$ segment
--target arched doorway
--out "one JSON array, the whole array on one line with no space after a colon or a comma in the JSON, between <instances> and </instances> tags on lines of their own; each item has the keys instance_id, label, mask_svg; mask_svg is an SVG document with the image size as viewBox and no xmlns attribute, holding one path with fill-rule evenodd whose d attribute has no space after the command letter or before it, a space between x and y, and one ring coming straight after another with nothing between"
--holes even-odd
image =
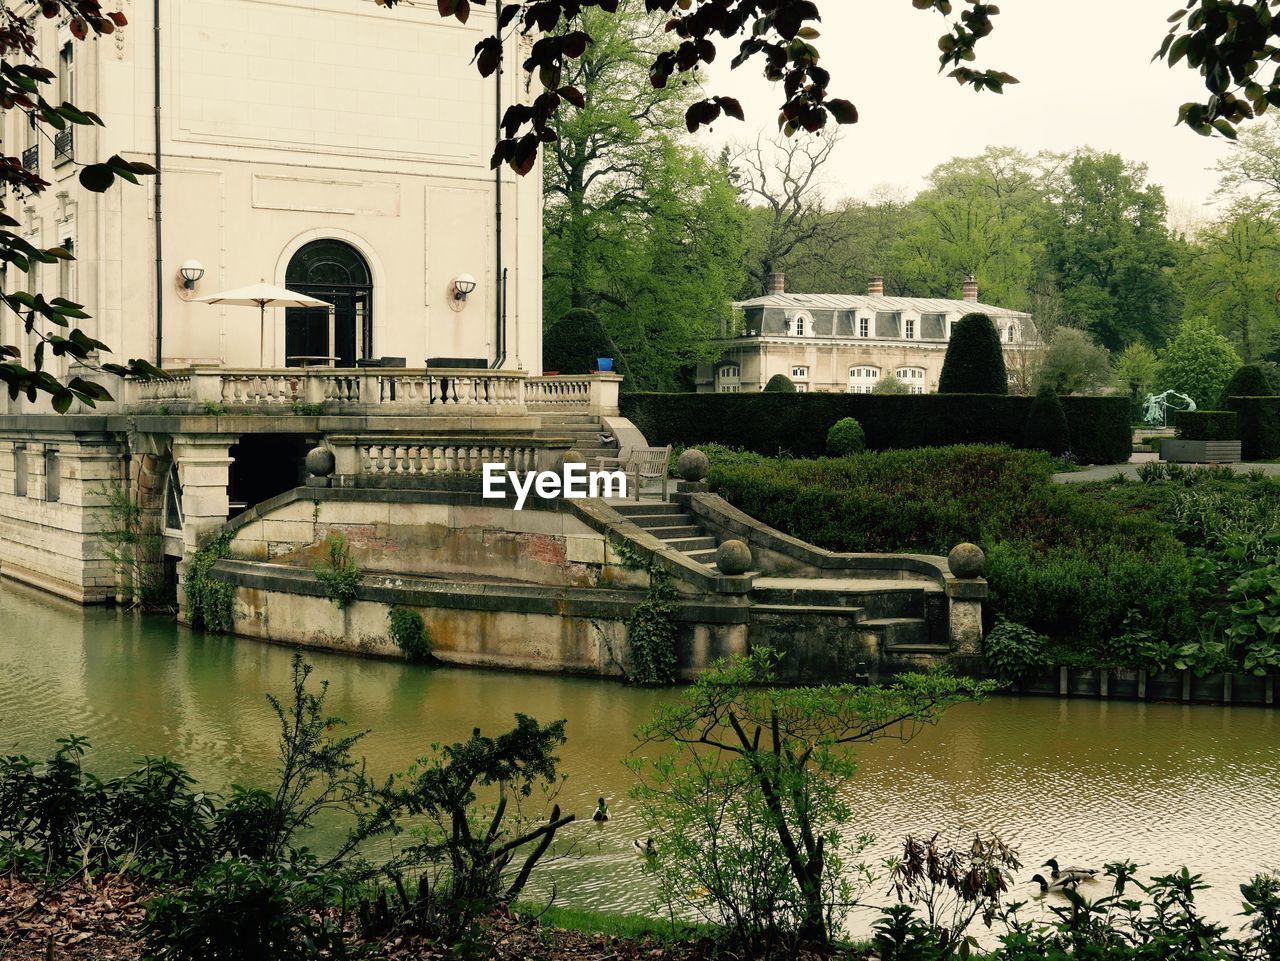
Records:
<instances>
[{"instance_id":1,"label":"arched doorway","mask_svg":"<svg viewBox=\"0 0 1280 961\"><path fill-rule=\"evenodd\" d=\"M368 264L358 250L343 241L324 239L307 243L292 256L286 271L286 287L332 303L332 308L291 308L286 311L285 330L285 361L288 366L322 363L322 358L333 358L337 366L353 367L358 359L373 357L372 281Z\"/></svg>"}]
</instances>

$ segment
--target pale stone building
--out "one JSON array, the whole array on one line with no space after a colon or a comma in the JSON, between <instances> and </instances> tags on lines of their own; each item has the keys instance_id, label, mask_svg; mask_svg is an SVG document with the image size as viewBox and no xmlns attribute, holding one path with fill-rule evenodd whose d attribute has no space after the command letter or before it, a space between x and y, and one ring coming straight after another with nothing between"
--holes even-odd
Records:
<instances>
[{"instance_id":1,"label":"pale stone building","mask_svg":"<svg viewBox=\"0 0 1280 961\"><path fill-rule=\"evenodd\" d=\"M296 366L304 356L345 367L380 357L404 358L410 368L436 357L539 374L541 359L541 191L538 171L523 178L489 170L499 113L527 91L517 40L511 39L501 77L483 79L471 61L476 42L495 28L493 6L475 7L467 25L441 18L434 3L382 8L363 0L119 0L130 25L98 40L74 41L67 23L40 17L37 4L27 4L40 28L40 59L60 76L48 95L100 114L105 127L78 126L50 142L15 110L5 112L4 143L51 184L44 194L10 206L24 236L40 246L69 245L77 262L39 267L29 276L0 278L7 288L34 289L82 302L91 316L85 331L112 346L115 358L141 357L174 369L205 363L235 368L259 367L259 317L256 308L193 303L194 298L259 282L298 288L334 305L332 309L268 310L263 349L266 367ZM115 155L156 165L162 176L92 194L77 182L78 164ZM18 317L0 314L0 343L21 343ZM464 301L456 300L454 280L471 277L476 284ZM0 412L31 412L33 406L0 397ZM181 268L199 280L185 287Z\"/></svg>"},{"instance_id":2,"label":"pale stone building","mask_svg":"<svg viewBox=\"0 0 1280 961\"><path fill-rule=\"evenodd\" d=\"M742 313L742 335L725 341L719 361L698 367L697 391L730 393L760 391L777 373L789 377L801 392L871 393L886 376L893 375L913 393L935 393L952 328L968 312L987 313L997 327L1010 369L1017 368L1021 355L1034 347L1038 338L1031 315L979 302L976 282L966 282L963 300L884 296L882 278L872 278L866 295L786 294L783 276L773 275L768 294L735 305Z\"/></svg>"}]
</instances>

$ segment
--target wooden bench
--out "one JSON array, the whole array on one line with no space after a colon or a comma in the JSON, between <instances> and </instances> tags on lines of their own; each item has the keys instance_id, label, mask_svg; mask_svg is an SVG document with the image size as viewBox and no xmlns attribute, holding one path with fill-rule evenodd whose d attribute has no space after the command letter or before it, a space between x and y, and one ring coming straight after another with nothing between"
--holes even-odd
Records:
<instances>
[{"instance_id":1,"label":"wooden bench","mask_svg":"<svg viewBox=\"0 0 1280 961\"><path fill-rule=\"evenodd\" d=\"M641 488L644 480L661 479L662 485L661 497L663 501L668 500L668 477L671 446L661 448L641 447L622 447L616 457L601 456L597 458L597 470L622 470L627 477L637 502L641 499Z\"/></svg>"}]
</instances>

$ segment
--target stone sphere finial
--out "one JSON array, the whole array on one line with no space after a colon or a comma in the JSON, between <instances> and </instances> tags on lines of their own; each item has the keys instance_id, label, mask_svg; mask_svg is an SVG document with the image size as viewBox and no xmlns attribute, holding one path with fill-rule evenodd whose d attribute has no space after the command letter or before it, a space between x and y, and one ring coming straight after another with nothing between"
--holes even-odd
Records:
<instances>
[{"instance_id":1,"label":"stone sphere finial","mask_svg":"<svg viewBox=\"0 0 1280 961\"><path fill-rule=\"evenodd\" d=\"M983 576L985 569L985 554L977 545L967 542L956 545L948 554L948 567L957 578L966 579L974 579Z\"/></svg>"},{"instance_id":2,"label":"stone sphere finial","mask_svg":"<svg viewBox=\"0 0 1280 961\"><path fill-rule=\"evenodd\" d=\"M747 544L741 540L731 539L723 542L716 551L716 565L722 573L733 576L742 575L748 571L752 562L752 554Z\"/></svg>"},{"instance_id":3,"label":"stone sphere finial","mask_svg":"<svg viewBox=\"0 0 1280 961\"><path fill-rule=\"evenodd\" d=\"M579 463L586 464L586 458L576 450L570 449L559 455L556 461L556 472L563 474L565 465L571 463Z\"/></svg>"},{"instance_id":4,"label":"stone sphere finial","mask_svg":"<svg viewBox=\"0 0 1280 961\"><path fill-rule=\"evenodd\" d=\"M709 460L703 452L695 448L691 448L682 452L677 461L676 471L683 480L690 482L698 482L704 480L709 471Z\"/></svg>"},{"instance_id":5,"label":"stone sphere finial","mask_svg":"<svg viewBox=\"0 0 1280 961\"><path fill-rule=\"evenodd\" d=\"M305 465L308 472L311 476L326 478L334 473L336 465L334 453L326 447L318 446L308 452L305 459Z\"/></svg>"}]
</instances>

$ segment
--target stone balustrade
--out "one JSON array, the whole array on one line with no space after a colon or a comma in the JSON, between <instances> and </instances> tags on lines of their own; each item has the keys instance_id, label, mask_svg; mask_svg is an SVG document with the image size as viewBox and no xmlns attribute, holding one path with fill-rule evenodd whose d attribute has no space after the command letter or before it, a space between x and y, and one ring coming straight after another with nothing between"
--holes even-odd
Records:
<instances>
[{"instance_id":1,"label":"stone balustrade","mask_svg":"<svg viewBox=\"0 0 1280 961\"><path fill-rule=\"evenodd\" d=\"M519 439L504 442L490 437L450 434L432 437L330 435L325 440L334 454L336 475L396 478L472 474L480 474L485 463L503 463L507 470L521 472L550 469L569 447L566 443Z\"/></svg>"},{"instance_id":2,"label":"stone balustrade","mask_svg":"<svg viewBox=\"0 0 1280 961\"><path fill-rule=\"evenodd\" d=\"M173 408L171 413L199 413L211 407L280 413L314 407L325 414L412 414L453 413L464 408L469 414L568 411L616 415L620 374L531 377L522 371L464 369L345 368L300 368L244 369L199 366L173 371L169 380L128 380L124 400L132 411L151 413L161 406Z\"/></svg>"}]
</instances>

